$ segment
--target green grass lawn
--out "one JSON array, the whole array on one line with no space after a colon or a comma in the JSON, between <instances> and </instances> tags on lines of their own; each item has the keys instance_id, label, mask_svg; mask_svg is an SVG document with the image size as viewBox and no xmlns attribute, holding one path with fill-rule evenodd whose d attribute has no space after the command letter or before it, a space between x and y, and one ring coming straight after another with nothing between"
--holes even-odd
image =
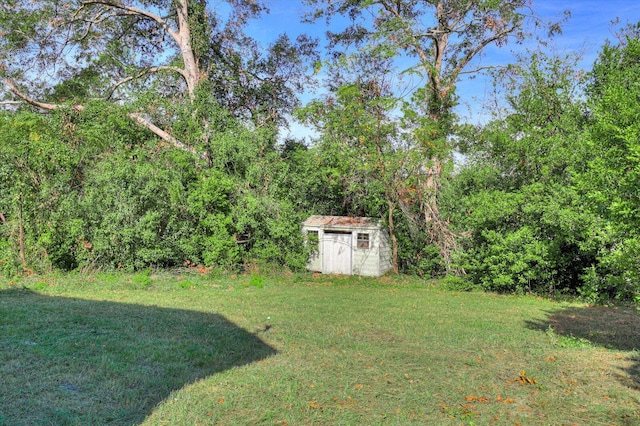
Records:
<instances>
[{"instance_id":1,"label":"green grass lawn","mask_svg":"<svg viewBox=\"0 0 640 426\"><path fill-rule=\"evenodd\" d=\"M186 274L178 275L111 275L44 277L0 285L0 425L237 425L294 425L315 424L338 425L633 425L640 424L640 320L634 309L590 307L535 298L445 291L434 283L411 278L358 279L311 275L211 277Z\"/></svg>"}]
</instances>

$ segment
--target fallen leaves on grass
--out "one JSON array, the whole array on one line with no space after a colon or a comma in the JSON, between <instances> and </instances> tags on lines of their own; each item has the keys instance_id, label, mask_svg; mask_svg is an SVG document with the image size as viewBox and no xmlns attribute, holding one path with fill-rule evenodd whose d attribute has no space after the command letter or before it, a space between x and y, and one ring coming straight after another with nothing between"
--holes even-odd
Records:
<instances>
[{"instance_id":1,"label":"fallen leaves on grass","mask_svg":"<svg viewBox=\"0 0 640 426\"><path fill-rule=\"evenodd\" d=\"M353 398L349 397L348 397L344 400L339 400L338 398L334 398L334 403L338 405L341 408L349 405L353 405L355 404L355 400Z\"/></svg>"},{"instance_id":2,"label":"fallen leaves on grass","mask_svg":"<svg viewBox=\"0 0 640 426\"><path fill-rule=\"evenodd\" d=\"M525 370L521 370L520 375L515 379L515 383L516 381L522 385L533 385L537 384L537 380L533 378L532 378L526 374Z\"/></svg>"},{"instance_id":3,"label":"fallen leaves on grass","mask_svg":"<svg viewBox=\"0 0 640 426\"><path fill-rule=\"evenodd\" d=\"M472 404L460 404L456 406L449 406L444 403L440 403L440 406L443 412L450 418L470 419L475 417L480 414L476 409L476 405Z\"/></svg>"},{"instance_id":4,"label":"fallen leaves on grass","mask_svg":"<svg viewBox=\"0 0 640 426\"><path fill-rule=\"evenodd\" d=\"M345 399L340 399L336 397L333 398L333 404L329 403L323 404L315 400L309 401L308 405L311 410L316 410L321 411L326 408L328 409L332 407L337 408L343 408L347 406L351 406L355 405L355 400L349 396Z\"/></svg>"},{"instance_id":5,"label":"fallen leaves on grass","mask_svg":"<svg viewBox=\"0 0 640 426\"><path fill-rule=\"evenodd\" d=\"M510 404L515 403L515 400L512 398L502 398L502 396L498 394L496 397L496 402L500 402Z\"/></svg>"},{"instance_id":6,"label":"fallen leaves on grass","mask_svg":"<svg viewBox=\"0 0 640 426\"><path fill-rule=\"evenodd\" d=\"M465 398L467 402L490 402L488 401L490 400L483 396L469 395L465 397Z\"/></svg>"},{"instance_id":7,"label":"fallen leaves on grass","mask_svg":"<svg viewBox=\"0 0 640 426\"><path fill-rule=\"evenodd\" d=\"M314 410L318 410L322 409L322 405L317 402L318 401L313 400L309 402L309 408L313 409Z\"/></svg>"},{"instance_id":8,"label":"fallen leaves on grass","mask_svg":"<svg viewBox=\"0 0 640 426\"><path fill-rule=\"evenodd\" d=\"M466 402L471 403L471 402L486 403L491 403L492 401L488 398L484 396L478 396L471 394L473 395L467 395L465 398ZM515 403L515 400L512 398L504 398L499 394L495 397L495 402L507 403L507 404L511 403Z\"/></svg>"}]
</instances>

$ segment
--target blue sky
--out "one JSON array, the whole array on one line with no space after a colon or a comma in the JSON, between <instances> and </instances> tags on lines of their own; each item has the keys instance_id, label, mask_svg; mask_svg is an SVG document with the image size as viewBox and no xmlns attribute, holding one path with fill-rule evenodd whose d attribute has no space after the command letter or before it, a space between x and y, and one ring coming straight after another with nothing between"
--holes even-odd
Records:
<instances>
[{"instance_id":1,"label":"blue sky","mask_svg":"<svg viewBox=\"0 0 640 426\"><path fill-rule=\"evenodd\" d=\"M635 23L640 21L640 0L533 0L534 13L544 18L560 18L565 10L571 10L572 17L563 25L563 35L556 37L557 47L575 50L587 47L586 60L589 65L606 38L614 38L610 23L618 18L623 22ZM293 36L303 33L315 35L321 37L328 28L324 24L324 20L314 24L304 24L300 22L307 7L303 5L301 0L263 0L270 10L269 14L251 23L248 31L258 39L267 42L276 38L277 34L286 33ZM510 50L508 45L504 50Z\"/></svg>"},{"instance_id":2,"label":"blue sky","mask_svg":"<svg viewBox=\"0 0 640 426\"><path fill-rule=\"evenodd\" d=\"M640 0L533 0L532 5L535 14L541 17L551 19L560 19L566 9L571 11L571 17L563 26L563 34L555 37L548 48L559 54L577 53L581 56L580 67L586 70L590 69L606 39L615 40L615 31L628 23L637 23L640 19ZM306 9L301 0L264 0L270 10L269 14L251 23L248 29L248 33L266 45L282 33L287 33L293 38L299 34L304 33L320 37L329 29L322 20L314 24L304 24L300 22ZM480 107L490 95L491 85L487 79L479 77L472 80L459 82L458 91L461 103L457 113L464 121L481 122L485 119ZM524 49L514 44L508 44L501 49L491 48L482 60L482 64L505 65L514 61L513 49ZM305 136L309 134L307 130L295 124L291 128L291 133L295 136ZM302 98L303 103L310 100L314 94L305 94ZM528 44L527 48L536 48L535 44ZM619 19L620 23L616 26L611 23Z\"/></svg>"}]
</instances>

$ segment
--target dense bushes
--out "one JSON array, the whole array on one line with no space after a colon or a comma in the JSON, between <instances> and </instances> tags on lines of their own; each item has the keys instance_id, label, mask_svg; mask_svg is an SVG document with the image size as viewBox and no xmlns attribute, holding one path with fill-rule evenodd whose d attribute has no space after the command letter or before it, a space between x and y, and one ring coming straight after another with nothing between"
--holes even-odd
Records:
<instances>
[{"instance_id":1,"label":"dense bushes","mask_svg":"<svg viewBox=\"0 0 640 426\"><path fill-rule=\"evenodd\" d=\"M460 213L455 223L465 231L457 261L467 274L467 278L489 290L524 293L533 291L547 293L559 291L575 293L581 286L581 274L596 261L597 249L591 238L595 218L581 206L579 197L572 189L558 185L531 184L514 190L479 188L473 193L459 199L455 206ZM459 184L474 171L468 170L457 178Z\"/></svg>"},{"instance_id":2,"label":"dense bushes","mask_svg":"<svg viewBox=\"0 0 640 426\"><path fill-rule=\"evenodd\" d=\"M602 218L604 225L596 231L601 243L598 248L598 262L585 273L585 292L592 299L607 297L640 301L640 120L640 26L627 27L619 45L606 45L595 64L587 89L588 102L591 119L587 129L589 151L593 154L589 157L587 171L576 179L579 190L584 193L585 203Z\"/></svg>"},{"instance_id":3,"label":"dense bushes","mask_svg":"<svg viewBox=\"0 0 640 426\"><path fill-rule=\"evenodd\" d=\"M0 270L8 276L24 270L46 271L51 269L104 268L142 269L150 266L171 267L186 262L231 269L253 259L288 265L297 269L304 265L305 252L298 226L305 213L297 211L293 202L285 197L287 191L275 191L287 176L286 167L268 134L246 131L239 125L209 141L216 156L212 168L200 163L189 154L163 147L127 122L117 110L101 111L106 119L96 120L95 113L106 106L97 104L80 113L72 111L41 115L26 111L1 116L0 130L3 140L0 144L0 211L2 218L0 229ZM235 143L234 150L229 149L232 138Z\"/></svg>"},{"instance_id":4,"label":"dense bushes","mask_svg":"<svg viewBox=\"0 0 640 426\"><path fill-rule=\"evenodd\" d=\"M505 118L467 133L469 164L451 180L450 192L444 195L451 221L462 236L462 249L457 253L459 265L467 272L467 279L479 286L491 290L514 292L570 293L579 295L593 303L612 299L638 301L640 296L639 213L640 128L637 119L640 108L640 42L635 38L629 38L621 45L605 47L588 79L583 78L563 60L534 55L515 73L505 78L509 108Z\"/></svg>"}]
</instances>

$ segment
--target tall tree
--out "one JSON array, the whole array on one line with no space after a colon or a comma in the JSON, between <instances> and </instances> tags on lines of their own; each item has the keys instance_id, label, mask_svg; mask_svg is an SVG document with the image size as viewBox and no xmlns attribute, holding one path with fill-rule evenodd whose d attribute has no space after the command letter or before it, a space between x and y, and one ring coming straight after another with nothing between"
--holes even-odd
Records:
<instances>
[{"instance_id":1,"label":"tall tree","mask_svg":"<svg viewBox=\"0 0 640 426\"><path fill-rule=\"evenodd\" d=\"M266 10L259 2L252 0L228 0L231 10L227 17L208 9L206 0L70 0L64 3L57 0L7 0L0 7L0 72L7 90L20 100L46 110L58 109L64 102L75 104L75 109L82 110L89 99L101 99L119 103L139 102L128 116L173 146L204 156L202 151L175 136L167 117L175 117L178 105L197 105L198 89L205 85L206 99L214 100L233 113L258 124L277 123L295 102L294 91L302 82L300 53L312 53L314 43L302 37L297 44L282 35L266 54L258 48L257 44L241 32L246 21ZM204 130L202 138L206 140L212 123L198 123ZM159 106L157 98L170 99L172 104ZM139 96L153 88L153 96Z\"/></svg>"},{"instance_id":2,"label":"tall tree","mask_svg":"<svg viewBox=\"0 0 640 426\"><path fill-rule=\"evenodd\" d=\"M490 45L504 46L510 38L521 42L526 36L524 25L530 15L529 0L412 0L405 1L387 0L306 0L307 4L316 8L309 16L310 20L325 18L329 21L337 15L348 17L351 23L343 31L329 34L332 47L374 44L381 54L393 57L402 57L412 62L404 71L421 74L425 79L424 85L415 91L411 104L407 109L416 147L422 151L425 158L422 174L418 180L413 203L420 207L421 215L411 215L429 235L432 242L436 244L448 265L454 238L447 223L441 216L438 200L443 174L443 166L452 156L453 107L456 103L455 86L463 75L479 72L484 67L478 60ZM556 31L560 28L553 24L551 31Z\"/></svg>"}]
</instances>

